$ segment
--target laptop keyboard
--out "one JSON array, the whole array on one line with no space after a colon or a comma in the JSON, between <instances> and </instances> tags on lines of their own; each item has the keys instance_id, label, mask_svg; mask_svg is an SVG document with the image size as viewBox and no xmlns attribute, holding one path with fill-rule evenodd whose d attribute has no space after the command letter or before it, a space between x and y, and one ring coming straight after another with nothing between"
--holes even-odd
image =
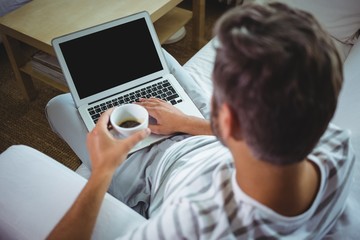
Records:
<instances>
[{"instance_id":1,"label":"laptop keyboard","mask_svg":"<svg viewBox=\"0 0 360 240\"><path fill-rule=\"evenodd\" d=\"M168 80L163 80L165 81L159 82L154 84L124 95L119 97L118 96L112 99L102 103L89 108L88 110L95 124L96 124L101 114L108 109L114 107L119 106L125 104L136 102L141 98L150 98L152 97L161 99L166 101L174 105L178 103L182 102L182 100L175 90L171 85Z\"/></svg>"}]
</instances>

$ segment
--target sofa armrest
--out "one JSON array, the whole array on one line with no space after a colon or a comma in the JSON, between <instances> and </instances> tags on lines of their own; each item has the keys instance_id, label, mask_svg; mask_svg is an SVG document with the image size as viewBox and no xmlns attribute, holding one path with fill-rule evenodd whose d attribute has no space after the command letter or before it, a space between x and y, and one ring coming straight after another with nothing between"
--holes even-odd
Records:
<instances>
[{"instance_id":1,"label":"sofa armrest","mask_svg":"<svg viewBox=\"0 0 360 240\"><path fill-rule=\"evenodd\" d=\"M1 238L8 239L44 239L59 221L74 201L86 183L86 179L77 174L51 158L32 148L21 145L16 145L9 148L0 155L0 232ZM146 221L143 217L107 193L103 201L93 234L93 239L112 239L126 231L130 230Z\"/></svg>"}]
</instances>

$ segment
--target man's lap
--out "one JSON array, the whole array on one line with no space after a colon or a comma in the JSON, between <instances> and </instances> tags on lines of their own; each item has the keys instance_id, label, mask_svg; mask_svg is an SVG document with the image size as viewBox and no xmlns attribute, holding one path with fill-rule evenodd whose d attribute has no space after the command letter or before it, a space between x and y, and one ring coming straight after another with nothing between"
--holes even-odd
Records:
<instances>
[{"instance_id":1,"label":"man's lap","mask_svg":"<svg viewBox=\"0 0 360 240\"><path fill-rule=\"evenodd\" d=\"M144 213L148 206L151 179L164 152L173 144L187 137L187 135L176 135L151 146L133 153L128 158L117 170L112 180L109 191L112 195L140 213ZM70 94L63 94L52 99L48 104L46 110L49 123L53 131L59 135L73 150L87 168L91 170L91 162L88 155L86 145L86 140L87 130L78 114L75 106Z\"/></svg>"}]
</instances>

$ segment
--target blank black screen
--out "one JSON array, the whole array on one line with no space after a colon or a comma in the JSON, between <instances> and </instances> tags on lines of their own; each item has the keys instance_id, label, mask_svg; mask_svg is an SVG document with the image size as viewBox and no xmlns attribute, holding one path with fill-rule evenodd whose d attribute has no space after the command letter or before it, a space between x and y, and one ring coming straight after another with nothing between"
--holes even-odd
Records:
<instances>
[{"instance_id":1,"label":"blank black screen","mask_svg":"<svg viewBox=\"0 0 360 240\"><path fill-rule=\"evenodd\" d=\"M63 55L79 95L80 100L91 95L111 88L154 72L162 70L162 67L149 31L146 25L145 19L139 19L131 22L94 33L69 41L60 44Z\"/></svg>"}]
</instances>

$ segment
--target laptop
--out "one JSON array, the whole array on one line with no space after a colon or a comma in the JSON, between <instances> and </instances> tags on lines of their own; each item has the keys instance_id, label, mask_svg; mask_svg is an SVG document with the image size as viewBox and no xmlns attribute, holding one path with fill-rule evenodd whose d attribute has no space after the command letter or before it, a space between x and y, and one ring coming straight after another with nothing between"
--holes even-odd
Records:
<instances>
[{"instance_id":1,"label":"laptop","mask_svg":"<svg viewBox=\"0 0 360 240\"><path fill-rule=\"evenodd\" d=\"M88 130L92 130L101 114L109 108L136 101L140 98L156 97L167 101L186 114L203 118L201 113L169 70L157 35L148 12L144 11L85 29L52 39L52 44L79 114ZM152 134L133 148L130 153L137 151L169 136Z\"/></svg>"}]
</instances>

